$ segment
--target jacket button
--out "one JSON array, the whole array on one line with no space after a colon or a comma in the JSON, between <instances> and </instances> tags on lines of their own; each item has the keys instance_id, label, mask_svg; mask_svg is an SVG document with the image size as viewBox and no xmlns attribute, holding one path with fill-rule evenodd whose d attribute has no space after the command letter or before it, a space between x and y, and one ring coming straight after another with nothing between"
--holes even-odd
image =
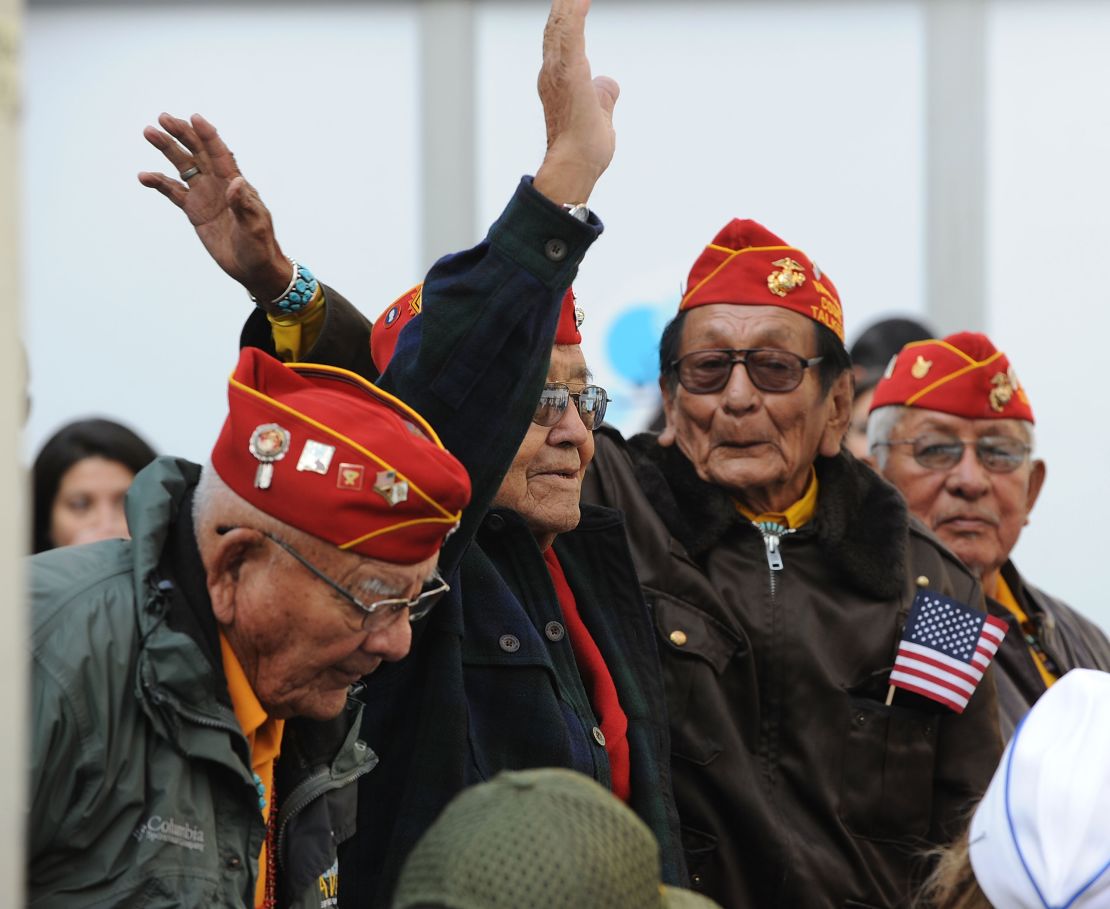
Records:
<instances>
[{"instance_id":1,"label":"jacket button","mask_svg":"<svg viewBox=\"0 0 1110 909\"><path fill-rule=\"evenodd\" d=\"M507 653L516 653L520 648L520 643L519 638L511 634L505 634L500 637L499 641L499 645L502 650Z\"/></svg>"},{"instance_id":2,"label":"jacket button","mask_svg":"<svg viewBox=\"0 0 1110 909\"><path fill-rule=\"evenodd\" d=\"M568 249L566 242L557 238L551 238L545 244L544 249L546 257L553 262L561 262L566 258Z\"/></svg>"},{"instance_id":3,"label":"jacket button","mask_svg":"<svg viewBox=\"0 0 1110 909\"><path fill-rule=\"evenodd\" d=\"M592 734L598 745L604 747L606 743L605 737L602 731L597 725L592 728Z\"/></svg>"},{"instance_id":4,"label":"jacket button","mask_svg":"<svg viewBox=\"0 0 1110 909\"><path fill-rule=\"evenodd\" d=\"M489 517L486 523L490 530L495 531L501 531L505 525L505 521L503 517L495 514Z\"/></svg>"},{"instance_id":5,"label":"jacket button","mask_svg":"<svg viewBox=\"0 0 1110 909\"><path fill-rule=\"evenodd\" d=\"M563 639L565 635L565 629L559 622L551 621L545 627L545 634L550 641L557 642Z\"/></svg>"},{"instance_id":6,"label":"jacket button","mask_svg":"<svg viewBox=\"0 0 1110 909\"><path fill-rule=\"evenodd\" d=\"M669 638L670 642L676 646L681 647L687 643L688 637L684 631L680 630L675 630L670 633Z\"/></svg>"}]
</instances>

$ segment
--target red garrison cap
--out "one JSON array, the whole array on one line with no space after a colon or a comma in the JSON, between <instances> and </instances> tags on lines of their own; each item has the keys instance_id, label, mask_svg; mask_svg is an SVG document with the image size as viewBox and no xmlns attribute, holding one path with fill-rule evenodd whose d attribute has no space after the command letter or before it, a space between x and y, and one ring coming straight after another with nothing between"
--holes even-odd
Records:
<instances>
[{"instance_id":1,"label":"red garrison cap","mask_svg":"<svg viewBox=\"0 0 1110 909\"><path fill-rule=\"evenodd\" d=\"M330 366L304 363L284 364L256 349L245 348L229 381L229 414L211 455L213 466L224 482L242 498L279 521L361 555L399 564L414 564L434 555L458 522L471 494L467 470L446 450L430 426L407 405L352 372Z\"/></svg>"},{"instance_id":2,"label":"red garrison cap","mask_svg":"<svg viewBox=\"0 0 1110 909\"><path fill-rule=\"evenodd\" d=\"M393 355L401 330L422 308L422 284L418 284L404 293L381 313L373 325L370 338L371 358L379 373L384 372ZM576 308L573 291L569 288L563 298L554 344L581 344L581 337L578 327L582 320L581 311Z\"/></svg>"},{"instance_id":3,"label":"red garrison cap","mask_svg":"<svg viewBox=\"0 0 1110 909\"><path fill-rule=\"evenodd\" d=\"M716 303L743 305L772 305L789 309L828 327L844 342L842 307L834 285L805 253L787 244L754 220L733 219L717 235L701 254L690 271L686 292L680 304L679 311Z\"/></svg>"},{"instance_id":4,"label":"red garrison cap","mask_svg":"<svg viewBox=\"0 0 1110 909\"><path fill-rule=\"evenodd\" d=\"M1035 422L1027 396L1006 356L982 333L963 332L951 335L942 340L933 339L909 343L891 361L875 390L870 410L889 405L900 405L938 411L972 419L1016 419Z\"/></svg>"}]
</instances>

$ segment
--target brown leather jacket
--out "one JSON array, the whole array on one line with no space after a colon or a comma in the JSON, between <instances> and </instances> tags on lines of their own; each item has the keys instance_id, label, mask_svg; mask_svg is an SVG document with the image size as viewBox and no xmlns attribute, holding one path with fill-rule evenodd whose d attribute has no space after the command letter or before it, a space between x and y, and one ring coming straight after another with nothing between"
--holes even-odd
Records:
<instances>
[{"instance_id":1,"label":"brown leather jacket","mask_svg":"<svg viewBox=\"0 0 1110 909\"><path fill-rule=\"evenodd\" d=\"M672 732L672 774L693 885L727 907L891 907L904 905L926 867L923 851L952 838L990 779L1002 749L993 676L989 671L962 716L903 690L885 707L889 672L919 576L928 577L927 587L982 609L979 583L932 535L909 518L900 494L849 455L818 461L819 498L815 520L781 540L782 570L771 572L761 532L738 513L726 491L702 482L677 448L661 448L650 433L625 441L602 429L582 499L624 509L638 575L654 612Z\"/></svg>"},{"instance_id":2,"label":"brown leather jacket","mask_svg":"<svg viewBox=\"0 0 1110 909\"><path fill-rule=\"evenodd\" d=\"M1020 575L1011 561L1002 567L1002 576L1023 610L1034 624L1037 639L1061 676L1075 667L1110 671L1110 641L1100 629L1061 600L1052 597L1030 584ZM998 667L996 675L1002 734L1007 741L1019 722L1046 689L1021 630L1009 610L992 600L988 600L989 611L1009 622L1011 626L996 659Z\"/></svg>"}]
</instances>

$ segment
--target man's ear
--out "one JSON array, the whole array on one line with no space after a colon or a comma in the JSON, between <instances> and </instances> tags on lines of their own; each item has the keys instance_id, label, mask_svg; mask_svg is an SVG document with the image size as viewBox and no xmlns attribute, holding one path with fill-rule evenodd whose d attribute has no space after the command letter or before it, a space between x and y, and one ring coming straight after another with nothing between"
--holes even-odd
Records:
<instances>
[{"instance_id":1,"label":"man's ear","mask_svg":"<svg viewBox=\"0 0 1110 909\"><path fill-rule=\"evenodd\" d=\"M1029 479L1026 497L1026 523L1028 523L1028 517L1032 510L1038 498L1046 478L1047 467L1044 461L1040 459L1035 459L1032 463L1032 467Z\"/></svg>"},{"instance_id":2,"label":"man's ear","mask_svg":"<svg viewBox=\"0 0 1110 909\"><path fill-rule=\"evenodd\" d=\"M672 446L675 442L675 423L673 417L673 413L675 405L675 389L666 376L660 376L659 385L662 397L662 402L665 421L665 427L660 431L657 441L660 446Z\"/></svg>"},{"instance_id":3,"label":"man's ear","mask_svg":"<svg viewBox=\"0 0 1110 909\"><path fill-rule=\"evenodd\" d=\"M206 553L204 559L207 575L207 586L214 614L219 624L228 625L234 621L236 598L244 564L252 552L258 548L264 538L258 531L247 528L235 528L222 535L218 535Z\"/></svg>"},{"instance_id":4,"label":"man's ear","mask_svg":"<svg viewBox=\"0 0 1110 909\"><path fill-rule=\"evenodd\" d=\"M819 454L828 457L835 457L840 451L843 440L851 421L854 383L854 379L851 370L845 370L835 379L832 387L828 393L827 400L829 404L828 415L819 446Z\"/></svg>"}]
</instances>

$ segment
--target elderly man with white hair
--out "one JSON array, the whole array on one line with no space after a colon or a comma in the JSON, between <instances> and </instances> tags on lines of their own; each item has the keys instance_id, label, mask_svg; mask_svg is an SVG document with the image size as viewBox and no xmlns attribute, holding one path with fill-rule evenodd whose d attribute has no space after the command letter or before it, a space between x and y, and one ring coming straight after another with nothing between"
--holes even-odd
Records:
<instances>
[{"instance_id":1,"label":"elderly man with white hair","mask_svg":"<svg viewBox=\"0 0 1110 909\"><path fill-rule=\"evenodd\" d=\"M408 654L414 623L449 589L436 570L442 542L457 526L472 491L466 472L418 413L351 372L304 364L289 368L257 350L245 350L229 383L229 413L206 468L169 457L156 460L135 478L125 505L131 537L53 550L30 561L32 627L28 898L31 906L327 906L338 844L353 825L354 785L378 760L359 735L360 704L349 689L362 677Z\"/></svg>"},{"instance_id":2,"label":"elderly man with white hair","mask_svg":"<svg viewBox=\"0 0 1110 909\"><path fill-rule=\"evenodd\" d=\"M869 448L881 473L903 493L911 510L980 578L990 609L1012 625L997 658L997 680L1003 732L1007 737L1039 696L1066 671L1079 667L1110 670L1110 643L1098 628L1066 604L1029 584L1009 558L1038 498L1046 476L1045 461L1032 457L1034 420L1029 400L1008 359L984 334L964 333L907 344L891 363L875 391L868 427Z\"/></svg>"}]
</instances>

